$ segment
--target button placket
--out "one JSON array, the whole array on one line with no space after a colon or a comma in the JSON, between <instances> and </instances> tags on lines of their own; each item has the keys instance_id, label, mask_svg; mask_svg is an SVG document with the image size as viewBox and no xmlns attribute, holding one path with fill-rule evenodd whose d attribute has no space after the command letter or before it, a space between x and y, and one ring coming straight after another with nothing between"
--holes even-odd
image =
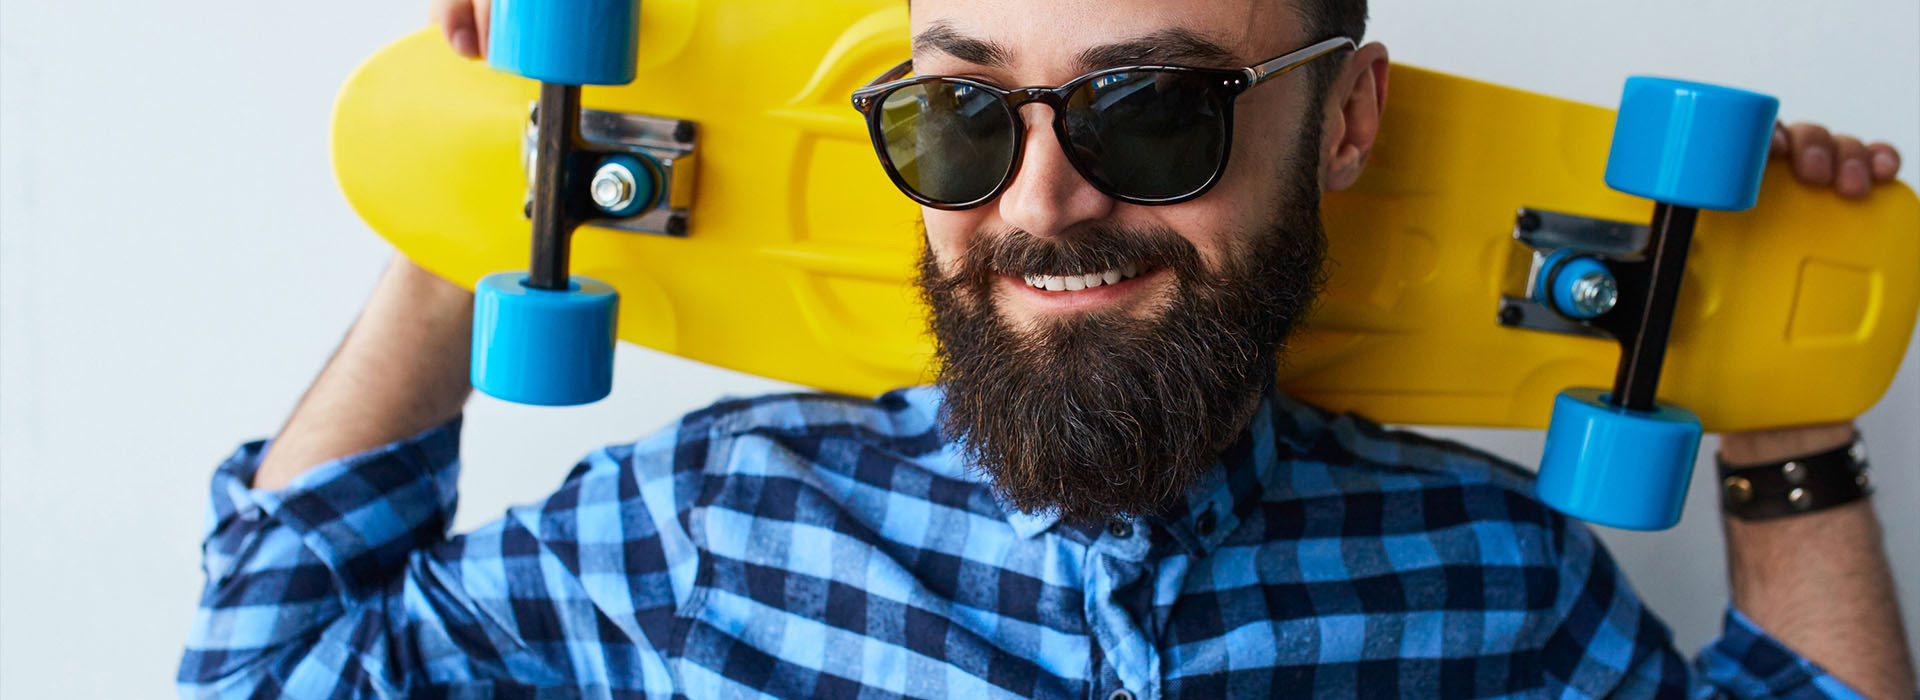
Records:
<instances>
[{"instance_id":1,"label":"button placket","mask_svg":"<svg viewBox=\"0 0 1920 700\"><path fill-rule=\"evenodd\" d=\"M1104 668L1096 672L1095 698L1108 698L1113 691L1099 691L1103 687L1125 690L1134 700L1158 700L1158 686L1162 665L1160 652L1142 624L1151 614L1151 573L1142 561L1149 544L1143 533L1129 539L1103 538L1103 546L1095 550L1087 563L1088 576L1085 580L1085 612L1091 635L1104 652ZM1133 523L1134 529L1145 525Z\"/></svg>"}]
</instances>

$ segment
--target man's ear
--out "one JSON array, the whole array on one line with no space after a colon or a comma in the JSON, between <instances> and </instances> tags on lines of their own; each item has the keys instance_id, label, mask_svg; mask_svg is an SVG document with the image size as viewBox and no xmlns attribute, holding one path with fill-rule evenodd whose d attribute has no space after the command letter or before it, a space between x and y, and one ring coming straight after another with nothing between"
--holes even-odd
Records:
<instances>
[{"instance_id":1,"label":"man's ear","mask_svg":"<svg viewBox=\"0 0 1920 700\"><path fill-rule=\"evenodd\" d=\"M1323 112L1320 181L1325 191L1337 191L1350 186L1359 178L1377 136L1387 96L1389 59L1386 47L1377 41L1361 46L1345 61L1341 70L1329 87Z\"/></svg>"}]
</instances>

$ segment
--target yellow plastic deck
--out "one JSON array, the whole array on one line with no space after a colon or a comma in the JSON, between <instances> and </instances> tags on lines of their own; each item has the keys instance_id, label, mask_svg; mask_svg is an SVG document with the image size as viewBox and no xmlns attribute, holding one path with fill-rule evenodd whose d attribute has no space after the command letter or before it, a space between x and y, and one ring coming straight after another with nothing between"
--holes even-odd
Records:
<instances>
[{"instance_id":1,"label":"yellow plastic deck","mask_svg":"<svg viewBox=\"0 0 1920 700\"><path fill-rule=\"evenodd\" d=\"M907 55L905 5L890 0L826 3L652 0L645 5L638 80L628 87L584 89L585 107L693 119L700 125L696 205L687 239L583 227L574 237L573 271L614 284L622 296L618 335L624 340L725 367L838 392L866 394L930 379L931 343L910 277L920 238L917 207L891 187L872 154L849 92ZM1396 64L1382 134L1361 182L1324 200L1333 275L1323 303L1282 363L1282 384L1306 401L1392 423L1544 428L1555 392L1567 386L1610 386L1618 354L1615 342L1504 328L1494 323L1498 297L1507 281L1514 211L1523 206L1637 222L1648 220L1651 202L1612 191L1602 181L1613 111ZM1920 304L1920 202L1904 184L1882 185L1863 203L1797 184L1778 167L1767 174L1759 206L1743 213L1701 213L1659 396L1697 411L1708 430L1736 430L1848 419L1876 403L1896 373ZM377 232L425 267L469 286L489 272L526 268L529 242L520 142L536 84L454 56L437 32L423 31L381 50L351 78L339 95L332 133L336 174L350 203Z\"/></svg>"}]
</instances>

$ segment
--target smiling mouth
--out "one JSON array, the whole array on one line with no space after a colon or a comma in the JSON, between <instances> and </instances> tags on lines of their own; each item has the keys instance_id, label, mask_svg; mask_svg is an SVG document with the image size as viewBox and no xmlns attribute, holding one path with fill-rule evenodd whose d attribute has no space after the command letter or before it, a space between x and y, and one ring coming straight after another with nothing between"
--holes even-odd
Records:
<instances>
[{"instance_id":1,"label":"smiling mouth","mask_svg":"<svg viewBox=\"0 0 1920 700\"><path fill-rule=\"evenodd\" d=\"M1149 272L1153 268L1138 262L1130 262L1118 267L1102 271L1077 274L1059 275L1026 275L1022 276L1027 285L1037 290L1052 292L1074 292L1117 284Z\"/></svg>"}]
</instances>

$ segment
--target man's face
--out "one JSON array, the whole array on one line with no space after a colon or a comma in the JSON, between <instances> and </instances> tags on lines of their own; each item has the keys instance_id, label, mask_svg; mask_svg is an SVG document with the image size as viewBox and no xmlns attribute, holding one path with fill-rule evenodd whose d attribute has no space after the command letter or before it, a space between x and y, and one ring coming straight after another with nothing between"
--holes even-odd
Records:
<instances>
[{"instance_id":1,"label":"man's face","mask_svg":"<svg viewBox=\"0 0 1920 700\"><path fill-rule=\"evenodd\" d=\"M1324 243L1318 224L1319 111L1308 74L1299 70L1244 93L1236 103L1231 157L1220 181L1202 197L1171 206L1128 205L1102 194L1069 165L1043 104L1022 107L1027 134L1020 170L1002 196L964 212L923 209L927 245L920 272L942 361L940 383L947 389L946 422L1007 499L1024 511L1055 509L1072 520L1151 512L1184 490L1243 427L1258 397L1272 381L1274 353L1317 292ZM1082 57L1129 44L1118 65L1167 64L1238 69L1296 49L1311 41L1290 7L1274 0L1183 3L1071 0L1050 2L918 0L912 5L915 74L968 76L1005 87L1054 86L1108 65L1090 64ZM1077 280L1045 289L1047 279L1102 273L1101 285L1081 288ZM1197 40L1200 46L1165 41L1169 33Z\"/></svg>"},{"instance_id":2,"label":"man's face","mask_svg":"<svg viewBox=\"0 0 1920 700\"><path fill-rule=\"evenodd\" d=\"M1287 183L1275 176L1284 160L1298 150L1309 111L1310 81L1304 69L1244 93L1236 102L1230 166L1218 184L1203 197L1171 207L1121 204L1099 192L1069 165L1051 127L1052 110L1036 103L1021 108L1028 132L1020 170L1010 188L993 202L965 211L922 210L929 245L944 274L954 274L967 246L981 244L980 236L1015 230L1046 239L1090 224L1173 231L1191 243L1208 269L1215 270L1248 235L1266 228ZM1045 2L1014 0L915 0L910 23L916 38L935 28L1000 49L1001 66L975 62L917 41L913 57L916 74L972 76L1004 87L1055 86L1105 65L1084 65L1079 56L1090 49L1126 42L1181 28L1232 53L1231 58L1204 62L1176 56L1178 64L1234 69L1277 56L1324 37L1308 37L1291 5L1279 0L1211 0L1201 3L1172 3L1143 0L1061 0ZM1166 305L1176 290L1165 274L1150 274L1130 284L1066 294L1037 291L1018 278L1004 277L993 291L994 303L1007 320L1028 329L1087 311L1119 312L1143 319ZM1157 57L1148 53L1132 64L1153 63Z\"/></svg>"}]
</instances>

